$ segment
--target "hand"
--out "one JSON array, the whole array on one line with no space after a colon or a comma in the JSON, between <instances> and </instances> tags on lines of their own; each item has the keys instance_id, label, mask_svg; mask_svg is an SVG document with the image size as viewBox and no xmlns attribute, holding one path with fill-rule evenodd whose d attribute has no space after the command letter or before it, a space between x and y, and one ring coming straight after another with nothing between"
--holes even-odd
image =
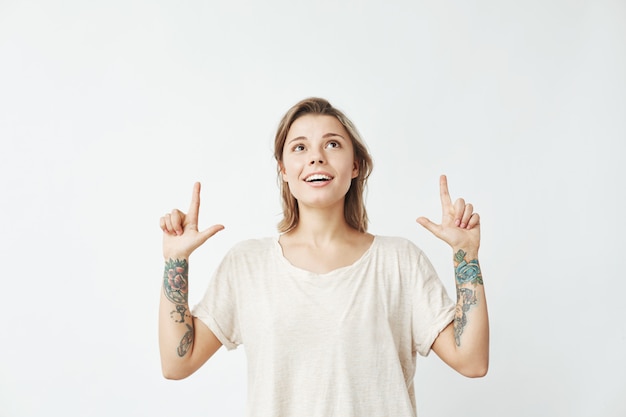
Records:
<instances>
[{"instance_id":1,"label":"hand","mask_svg":"<svg viewBox=\"0 0 626 417\"><path fill-rule=\"evenodd\" d=\"M477 252L480 244L480 218L478 213L473 212L473 206L470 204L466 204L464 199L458 198L453 205L448 190L447 179L445 175L440 176L440 195L442 207L442 221L439 225L432 222L428 219L424 217L417 218L417 222L436 236L451 246L455 250L462 249L467 253Z\"/></svg>"},{"instance_id":2,"label":"hand","mask_svg":"<svg viewBox=\"0 0 626 417\"><path fill-rule=\"evenodd\" d=\"M198 215L200 203L200 182L194 184L191 203L188 213L186 214L176 209L160 218L160 226L163 231L163 254L166 260L173 259L188 259L192 252L200 246L209 238L224 228L221 224L216 224L201 232L198 231Z\"/></svg>"}]
</instances>

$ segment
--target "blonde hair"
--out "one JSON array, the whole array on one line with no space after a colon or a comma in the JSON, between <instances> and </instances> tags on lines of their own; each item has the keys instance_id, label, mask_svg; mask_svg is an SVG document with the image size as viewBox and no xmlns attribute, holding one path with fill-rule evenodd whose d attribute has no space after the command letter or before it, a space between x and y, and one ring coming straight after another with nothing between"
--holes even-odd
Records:
<instances>
[{"instance_id":1,"label":"blonde hair","mask_svg":"<svg viewBox=\"0 0 626 417\"><path fill-rule=\"evenodd\" d=\"M349 189L345 197L344 206L344 217L348 224L353 228L361 232L367 232L368 218L364 202L364 193L367 181L373 167L372 159L354 124L339 110L335 108L325 99L313 97L302 100L289 109L280 122L276 133L274 147L274 156L277 162L278 174L278 180L281 190L283 214L283 218L278 225L278 230L282 233L287 232L297 226L299 219L298 203L291 193L287 182L281 180L281 168L283 157L283 148L291 125L300 117L309 114L333 116L343 125L350 137L354 150L354 157L358 167L358 176L353 178Z\"/></svg>"}]
</instances>

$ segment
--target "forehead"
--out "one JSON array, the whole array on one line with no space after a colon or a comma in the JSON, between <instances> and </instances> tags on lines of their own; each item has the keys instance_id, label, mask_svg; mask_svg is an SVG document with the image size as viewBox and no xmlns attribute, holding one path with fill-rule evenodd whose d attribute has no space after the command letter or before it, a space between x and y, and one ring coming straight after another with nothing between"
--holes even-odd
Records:
<instances>
[{"instance_id":1,"label":"forehead","mask_svg":"<svg viewBox=\"0 0 626 417\"><path fill-rule=\"evenodd\" d=\"M322 137L331 133L343 136L346 140L350 139L349 134L339 120L335 117L330 115L308 114L300 117L293 122L287 134L287 140L299 137L310 139Z\"/></svg>"}]
</instances>

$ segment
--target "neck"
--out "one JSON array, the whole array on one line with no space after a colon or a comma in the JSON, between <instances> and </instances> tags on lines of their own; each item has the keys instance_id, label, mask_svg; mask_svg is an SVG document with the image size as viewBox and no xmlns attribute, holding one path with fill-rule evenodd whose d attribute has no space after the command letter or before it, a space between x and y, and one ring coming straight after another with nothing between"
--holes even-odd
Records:
<instances>
[{"instance_id":1,"label":"neck","mask_svg":"<svg viewBox=\"0 0 626 417\"><path fill-rule=\"evenodd\" d=\"M322 246L332 241L339 239L344 239L357 231L348 225L345 219L343 209L343 204L332 209L319 209L307 207L301 207L298 225L288 233L293 238L306 240L316 246Z\"/></svg>"}]
</instances>

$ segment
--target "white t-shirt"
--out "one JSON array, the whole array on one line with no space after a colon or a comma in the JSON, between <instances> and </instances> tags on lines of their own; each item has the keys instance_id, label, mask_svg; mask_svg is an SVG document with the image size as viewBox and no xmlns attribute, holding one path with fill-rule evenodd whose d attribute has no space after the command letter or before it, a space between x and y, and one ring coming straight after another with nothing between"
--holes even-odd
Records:
<instances>
[{"instance_id":1,"label":"white t-shirt","mask_svg":"<svg viewBox=\"0 0 626 417\"><path fill-rule=\"evenodd\" d=\"M260 417L414 417L416 412L413 382L417 353L426 356L438 334L454 319L454 306L427 257L410 241L400 238L376 236L370 248L354 264L323 274L316 274L293 266L284 256L277 237L244 241L230 250L216 271L201 302L193 310L193 314L205 323L228 350L244 344L248 365L248 416Z\"/></svg>"}]
</instances>

